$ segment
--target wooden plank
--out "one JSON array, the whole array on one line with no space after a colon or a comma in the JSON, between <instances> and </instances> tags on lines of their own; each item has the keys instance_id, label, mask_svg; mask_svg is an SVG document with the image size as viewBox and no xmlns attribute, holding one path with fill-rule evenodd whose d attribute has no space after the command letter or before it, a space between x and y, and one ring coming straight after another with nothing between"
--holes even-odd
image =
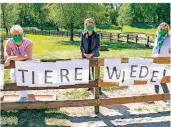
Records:
<instances>
[{"instance_id":1,"label":"wooden plank","mask_svg":"<svg viewBox=\"0 0 171 127\"><path fill-rule=\"evenodd\" d=\"M82 84L68 85L64 85L57 87L35 87L21 86L16 86L16 83L11 83L5 84L4 89L0 91L13 91L28 90L39 90L54 89L62 89L77 88L88 88L95 87L97 82L97 80L92 80L88 82L90 83L88 84Z\"/></svg>"},{"instance_id":2,"label":"wooden plank","mask_svg":"<svg viewBox=\"0 0 171 127\"><path fill-rule=\"evenodd\" d=\"M113 98L105 99L100 99L99 104L101 106L107 105L118 104L122 104L133 103L144 102L155 101L164 100L168 100L170 99L170 95L168 92L167 94L163 94L149 95L138 96L124 97Z\"/></svg>"},{"instance_id":3,"label":"wooden plank","mask_svg":"<svg viewBox=\"0 0 171 127\"><path fill-rule=\"evenodd\" d=\"M99 92L98 81L96 84L95 90L94 88L95 92L94 90L94 95L96 100L99 100L100 97ZM100 77L100 67L95 67L95 78L97 81ZM95 106L95 114L99 114L99 106Z\"/></svg>"},{"instance_id":4,"label":"wooden plank","mask_svg":"<svg viewBox=\"0 0 171 127\"><path fill-rule=\"evenodd\" d=\"M170 64L171 60L171 58L169 57L142 57L145 58L153 59L153 63L164 64ZM104 66L104 58L99 58L98 66L99 65L100 66ZM128 63L129 59L130 58L121 58L121 63Z\"/></svg>"},{"instance_id":5,"label":"wooden plank","mask_svg":"<svg viewBox=\"0 0 171 127\"><path fill-rule=\"evenodd\" d=\"M32 94L31 96L29 93L28 97L29 95L28 99L30 100L31 99L29 98L34 99L38 101L55 101L56 99L56 95L36 95ZM19 95L4 95L3 102L17 102L19 99L20 98Z\"/></svg>"},{"instance_id":6,"label":"wooden plank","mask_svg":"<svg viewBox=\"0 0 171 127\"><path fill-rule=\"evenodd\" d=\"M77 107L90 106L94 106L98 105L98 103L96 99L89 99L85 100L70 100L54 101L49 101L45 102L41 101L23 102L1 102L1 110L11 110L16 109L14 110L25 109L41 109L52 108L69 107Z\"/></svg>"},{"instance_id":7,"label":"wooden plank","mask_svg":"<svg viewBox=\"0 0 171 127\"><path fill-rule=\"evenodd\" d=\"M72 60L70 59L41 59L40 62L54 62L59 61ZM90 67L97 66L97 62L99 60L96 58L87 59L89 60L89 65ZM15 62L13 61L11 61L10 66L4 68L7 69L15 68ZM4 62L3 61L3 63L4 63Z\"/></svg>"},{"instance_id":8,"label":"wooden plank","mask_svg":"<svg viewBox=\"0 0 171 127\"><path fill-rule=\"evenodd\" d=\"M103 82L103 80L99 80L99 87L104 87L115 86L119 86L119 83L117 82ZM161 79L161 83L170 83L171 82L170 79L171 77L169 76L163 76L162 81ZM134 79L134 84L132 85L146 85L147 83L147 81L135 80Z\"/></svg>"}]
</instances>

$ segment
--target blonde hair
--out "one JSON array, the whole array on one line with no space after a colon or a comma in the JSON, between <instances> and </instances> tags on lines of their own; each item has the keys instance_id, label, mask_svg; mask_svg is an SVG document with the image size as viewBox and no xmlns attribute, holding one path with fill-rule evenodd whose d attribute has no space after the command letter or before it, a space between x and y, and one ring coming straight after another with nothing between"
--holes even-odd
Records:
<instances>
[{"instance_id":1,"label":"blonde hair","mask_svg":"<svg viewBox=\"0 0 171 127\"><path fill-rule=\"evenodd\" d=\"M87 18L84 22L84 30L86 30L87 24L89 22L91 22L93 24L94 30L95 28L95 23L93 19L91 18Z\"/></svg>"},{"instance_id":2,"label":"blonde hair","mask_svg":"<svg viewBox=\"0 0 171 127\"><path fill-rule=\"evenodd\" d=\"M157 29L157 33L155 34L159 35L159 31L161 27L161 26L165 26L165 30L167 31L166 35L169 36L170 36L170 31L169 26L166 22L162 22L158 27Z\"/></svg>"},{"instance_id":3,"label":"blonde hair","mask_svg":"<svg viewBox=\"0 0 171 127\"><path fill-rule=\"evenodd\" d=\"M21 26L19 25L13 25L10 30L11 35L12 34L14 30L20 32L21 35L23 35L23 30Z\"/></svg>"}]
</instances>

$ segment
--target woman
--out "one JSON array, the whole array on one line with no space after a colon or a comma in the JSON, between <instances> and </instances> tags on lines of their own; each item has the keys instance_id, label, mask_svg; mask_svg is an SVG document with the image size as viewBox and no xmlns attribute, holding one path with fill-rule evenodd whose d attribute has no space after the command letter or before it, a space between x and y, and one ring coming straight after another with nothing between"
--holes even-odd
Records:
<instances>
[{"instance_id":1,"label":"woman","mask_svg":"<svg viewBox=\"0 0 171 127\"><path fill-rule=\"evenodd\" d=\"M100 56L99 52L100 46L100 37L98 33L94 31L95 25L95 24L92 18L89 18L85 20L84 25L85 32L83 32L81 38L80 49L82 54L82 58L89 58L98 57ZM94 78L94 68L92 68L92 74ZM91 77L89 73L89 80L91 80ZM100 94L102 94L101 89L100 90ZM92 88L87 89L90 90L92 90Z\"/></svg>"},{"instance_id":2,"label":"woman","mask_svg":"<svg viewBox=\"0 0 171 127\"><path fill-rule=\"evenodd\" d=\"M16 59L16 61L31 60L33 59L32 54L32 41L24 37L23 36L23 29L18 25L14 25L10 30L10 32L12 36L12 38L7 40L5 55L6 62L5 60L4 66L9 66L11 61L15 61ZM19 95L20 97L19 101L26 101L28 96L28 95L27 91L19 91ZM15 83L16 82L15 71L16 70L12 69L10 71L10 77L13 83Z\"/></svg>"},{"instance_id":3,"label":"woman","mask_svg":"<svg viewBox=\"0 0 171 127\"><path fill-rule=\"evenodd\" d=\"M169 25L166 23L164 22L160 24L157 29L157 37L156 37L152 53L153 58L154 57L170 57L171 53L170 40L169 29ZM162 87L164 93L169 93L169 90L166 83L161 83L161 87ZM159 85L155 85L155 92L158 93L159 93ZM166 72L166 69L163 74L164 76Z\"/></svg>"}]
</instances>

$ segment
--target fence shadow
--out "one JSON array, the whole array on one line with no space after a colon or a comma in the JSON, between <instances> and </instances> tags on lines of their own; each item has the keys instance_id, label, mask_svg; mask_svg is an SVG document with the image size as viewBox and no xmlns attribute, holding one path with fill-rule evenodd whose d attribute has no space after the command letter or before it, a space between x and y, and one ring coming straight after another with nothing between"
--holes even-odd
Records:
<instances>
[{"instance_id":1,"label":"fence shadow","mask_svg":"<svg viewBox=\"0 0 171 127\"><path fill-rule=\"evenodd\" d=\"M114 42L104 42L104 44L108 46L109 50L111 49L114 50L131 49L137 50L141 49L145 50L148 49L152 49L152 47L145 47L144 44L142 44L136 43L138 44L132 43L128 43Z\"/></svg>"}]
</instances>

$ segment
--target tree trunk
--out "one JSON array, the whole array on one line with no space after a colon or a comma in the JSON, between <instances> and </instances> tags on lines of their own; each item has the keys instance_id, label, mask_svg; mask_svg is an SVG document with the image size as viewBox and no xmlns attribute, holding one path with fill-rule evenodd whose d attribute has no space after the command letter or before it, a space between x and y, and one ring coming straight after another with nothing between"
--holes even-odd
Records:
<instances>
[{"instance_id":1,"label":"tree trunk","mask_svg":"<svg viewBox=\"0 0 171 127\"><path fill-rule=\"evenodd\" d=\"M121 26L121 33L123 30L123 23Z\"/></svg>"},{"instance_id":2,"label":"tree trunk","mask_svg":"<svg viewBox=\"0 0 171 127\"><path fill-rule=\"evenodd\" d=\"M8 33L8 28L5 21L5 9L3 5L1 5L2 11L2 16L5 29L6 33L7 35Z\"/></svg>"},{"instance_id":3,"label":"tree trunk","mask_svg":"<svg viewBox=\"0 0 171 127\"><path fill-rule=\"evenodd\" d=\"M74 23L71 23L70 30L71 35L70 36L70 41L74 41Z\"/></svg>"}]
</instances>

